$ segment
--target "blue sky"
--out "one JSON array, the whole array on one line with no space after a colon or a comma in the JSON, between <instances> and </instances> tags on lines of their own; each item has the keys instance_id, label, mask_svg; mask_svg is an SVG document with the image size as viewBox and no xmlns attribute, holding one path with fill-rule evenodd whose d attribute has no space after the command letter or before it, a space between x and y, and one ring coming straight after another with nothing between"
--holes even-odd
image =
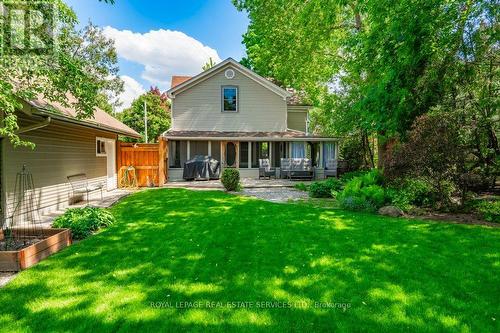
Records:
<instances>
[{"instance_id":1,"label":"blue sky","mask_svg":"<svg viewBox=\"0 0 500 333\"><path fill-rule=\"evenodd\" d=\"M121 97L125 107L135 97L151 85L158 85L162 90L169 89L171 74L195 75L201 70L201 65L210 57L220 60L229 57L239 60L245 55L245 48L241 43L243 34L246 30L248 23L247 15L236 10L230 0L211 0L207 1L195 0L158 0L154 1L126 0L116 0L114 6L97 0L65 0L76 12L83 27L90 19L95 24L104 28L107 36L114 39L119 56L120 74L125 81L126 91Z\"/></svg>"}]
</instances>

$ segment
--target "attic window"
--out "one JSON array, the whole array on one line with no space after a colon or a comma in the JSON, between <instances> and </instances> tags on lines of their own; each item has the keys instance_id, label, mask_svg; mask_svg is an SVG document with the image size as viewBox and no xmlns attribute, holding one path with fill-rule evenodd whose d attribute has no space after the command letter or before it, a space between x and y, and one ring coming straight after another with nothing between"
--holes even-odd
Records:
<instances>
[{"instance_id":1,"label":"attic window","mask_svg":"<svg viewBox=\"0 0 500 333\"><path fill-rule=\"evenodd\" d=\"M226 86L222 87L222 111L225 112L237 112L238 110L238 88L234 86Z\"/></svg>"}]
</instances>

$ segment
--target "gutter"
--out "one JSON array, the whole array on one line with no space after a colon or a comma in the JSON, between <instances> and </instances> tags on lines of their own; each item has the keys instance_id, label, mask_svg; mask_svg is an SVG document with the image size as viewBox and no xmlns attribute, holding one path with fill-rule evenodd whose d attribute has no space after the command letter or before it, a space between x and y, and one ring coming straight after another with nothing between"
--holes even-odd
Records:
<instances>
[{"instance_id":1,"label":"gutter","mask_svg":"<svg viewBox=\"0 0 500 333\"><path fill-rule=\"evenodd\" d=\"M54 114L52 111L38 107L35 108L35 113L42 116L48 116L61 121L66 122L85 127L88 127L101 130L106 131L133 138L140 138L140 136L130 133L118 130L118 129L100 124L83 121L75 118L70 117L63 115Z\"/></svg>"},{"instance_id":2,"label":"gutter","mask_svg":"<svg viewBox=\"0 0 500 333\"><path fill-rule=\"evenodd\" d=\"M291 138L269 137L205 137L187 137L171 136L163 134L162 137L168 140L177 140L200 141L240 141L263 142L299 142L308 141L312 142L329 141L336 142L340 140L338 138L324 137L303 137Z\"/></svg>"},{"instance_id":3,"label":"gutter","mask_svg":"<svg viewBox=\"0 0 500 333\"><path fill-rule=\"evenodd\" d=\"M47 126L52 122L52 119L49 115L45 120L39 123L34 124L23 128L21 128L14 133L19 134L20 134L35 130L43 128Z\"/></svg>"}]
</instances>

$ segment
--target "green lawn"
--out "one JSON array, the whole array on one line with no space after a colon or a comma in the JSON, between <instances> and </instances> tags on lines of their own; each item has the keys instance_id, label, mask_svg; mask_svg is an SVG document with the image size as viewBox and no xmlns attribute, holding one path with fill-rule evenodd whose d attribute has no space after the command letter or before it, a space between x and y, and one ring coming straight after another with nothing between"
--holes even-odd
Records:
<instances>
[{"instance_id":1,"label":"green lawn","mask_svg":"<svg viewBox=\"0 0 500 333\"><path fill-rule=\"evenodd\" d=\"M113 208L118 222L108 229L57 254L24 272L0 291L0 331L9 332L77 331L88 332L141 330L146 331L252 332L259 331L289 332L354 331L438 331L489 332L500 331L500 229L387 218L372 215L314 208L305 204L275 204L213 191L207 192L169 189L144 191L128 197Z\"/></svg>"}]
</instances>

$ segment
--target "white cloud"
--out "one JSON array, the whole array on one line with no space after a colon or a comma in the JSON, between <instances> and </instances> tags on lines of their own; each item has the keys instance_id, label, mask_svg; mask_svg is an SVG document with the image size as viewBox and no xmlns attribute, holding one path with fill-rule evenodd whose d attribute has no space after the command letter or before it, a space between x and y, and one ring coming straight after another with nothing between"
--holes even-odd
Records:
<instances>
[{"instance_id":1,"label":"white cloud","mask_svg":"<svg viewBox=\"0 0 500 333\"><path fill-rule=\"evenodd\" d=\"M126 75L120 76L124 83L124 91L118 98L123 104L115 111L121 112L125 109L131 106L132 101L147 91L144 88L141 84L131 77Z\"/></svg>"},{"instance_id":2,"label":"white cloud","mask_svg":"<svg viewBox=\"0 0 500 333\"><path fill-rule=\"evenodd\" d=\"M153 30L143 34L134 32L127 30L118 30L112 27L108 26L104 28L104 32L107 37L114 39L116 48L119 56L127 60L140 64L144 66L144 70L141 75L141 78L163 89L169 89L172 75L194 75L201 72L201 67L207 62L210 57L216 62L220 62L221 60L216 50L204 45L197 40L179 31L163 30Z\"/></svg>"}]
</instances>

